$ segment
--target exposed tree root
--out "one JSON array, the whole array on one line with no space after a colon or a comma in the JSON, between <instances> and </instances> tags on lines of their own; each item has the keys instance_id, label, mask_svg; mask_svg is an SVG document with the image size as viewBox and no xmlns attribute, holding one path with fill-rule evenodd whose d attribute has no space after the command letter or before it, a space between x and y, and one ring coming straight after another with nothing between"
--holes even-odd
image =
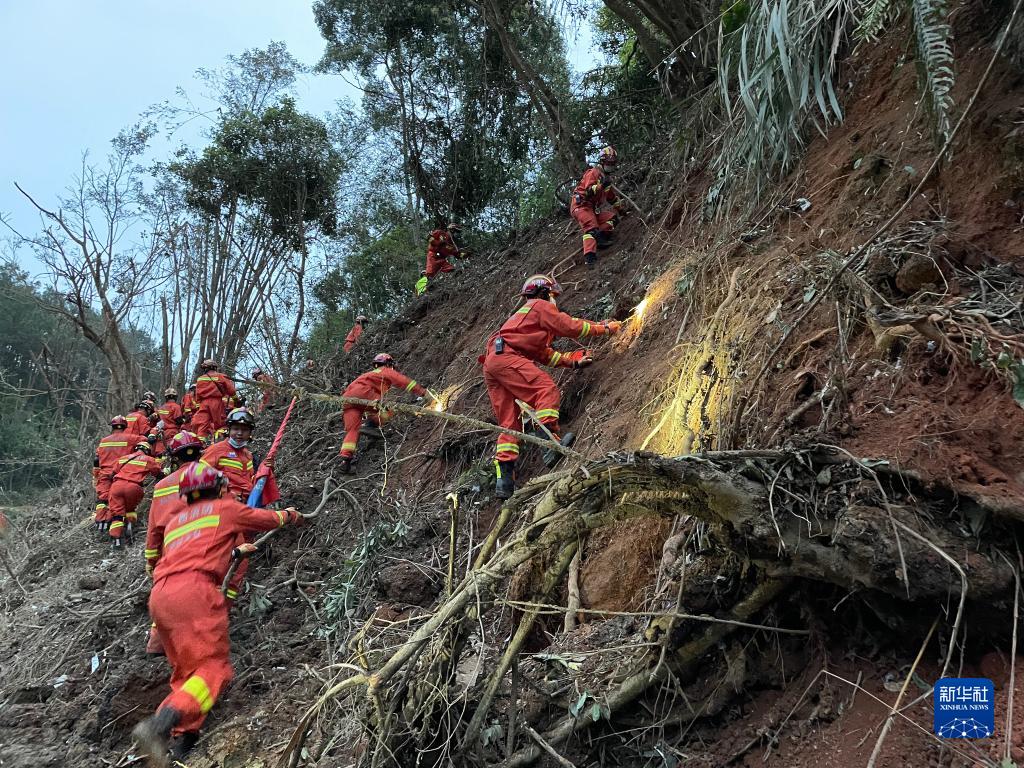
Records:
<instances>
[{"instance_id":1,"label":"exposed tree root","mask_svg":"<svg viewBox=\"0 0 1024 768\"><path fill-rule=\"evenodd\" d=\"M506 505L468 575L448 593L432 615L387 658L360 657L361 666L378 665L375 672L352 667L358 673L328 690L301 720L279 765L292 766L311 722L327 701L357 686L366 686L371 706L364 712L372 766L450 764L461 755L477 754L480 734L542 606L528 604L509 643L479 683L467 692L455 685L455 672L471 634L484 632L483 617L495 600L498 587L529 562L540 576L531 602L542 603L562 581L586 534L612 523L641 516L673 518L683 514L705 521L716 544L749 565L733 590L732 607L719 613L717 622L672 621L668 630L652 635L662 651L652 654L649 645L623 654L618 681L601 692L601 703L612 720L649 691L693 678L704 656L729 634L760 631L743 624L771 605L797 580L826 581L848 590L883 593L898 601L945 603L959 597L958 624L966 601L983 601L989 605L1013 604L1015 577L1010 561L963 534L954 497L943 489L929 490L891 468L883 475L867 464L818 446L804 451L719 452L671 459L647 454L618 455L580 470L549 475L524 486ZM525 766L582 731L605 719L567 715L544 728L536 721L516 729L526 737L534 727L539 735L505 758L504 767ZM514 518L522 522L499 549L496 540Z\"/></svg>"}]
</instances>

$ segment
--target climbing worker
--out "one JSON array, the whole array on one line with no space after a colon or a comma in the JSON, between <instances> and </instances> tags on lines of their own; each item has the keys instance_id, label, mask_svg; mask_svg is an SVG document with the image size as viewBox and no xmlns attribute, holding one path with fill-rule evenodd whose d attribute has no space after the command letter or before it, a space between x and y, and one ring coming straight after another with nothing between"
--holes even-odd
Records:
<instances>
[{"instance_id":1,"label":"climbing worker","mask_svg":"<svg viewBox=\"0 0 1024 768\"><path fill-rule=\"evenodd\" d=\"M259 368L255 368L252 373L252 379L257 382L261 393L261 398L256 410L256 414L260 413L271 405L273 395L272 388L276 386L276 382L270 375Z\"/></svg>"},{"instance_id":2,"label":"climbing worker","mask_svg":"<svg viewBox=\"0 0 1024 768\"><path fill-rule=\"evenodd\" d=\"M453 238L456 233L461 232L461 225L451 222L443 229L439 228L432 231L428 239L427 256L425 274L428 279L439 273L446 273L454 271L455 267L447 259L457 257L464 257L467 253L460 249Z\"/></svg>"},{"instance_id":3,"label":"climbing worker","mask_svg":"<svg viewBox=\"0 0 1024 768\"><path fill-rule=\"evenodd\" d=\"M381 353L373 357L374 369L359 376L344 390L343 397L357 398L379 402L392 387L402 388L416 396L422 398L428 393L426 389L394 368L394 359L390 354ZM358 438L365 419L367 428L372 425L378 429L393 416L393 412L380 406L366 406L346 403L343 408L343 417L345 434L340 452L342 473L349 475L352 471L352 464L358 448Z\"/></svg>"},{"instance_id":4,"label":"climbing worker","mask_svg":"<svg viewBox=\"0 0 1024 768\"><path fill-rule=\"evenodd\" d=\"M428 286L428 279L425 270L421 270L420 275L415 284L415 295L418 296L422 295L426 290Z\"/></svg>"},{"instance_id":5,"label":"climbing worker","mask_svg":"<svg viewBox=\"0 0 1024 768\"><path fill-rule=\"evenodd\" d=\"M193 432L206 441L211 442L216 432L224 426L227 400L237 395L235 385L226 375L217 370L218 364L212 359L205 359L201 364L202 373L196 380L196 396L199 402L198 408L192 419Z\"/></svg>"},{"instance_id":6,"label":"climbing worker","mask_svg":"<svg viewBox=\"0 0 1024 768\"><path fill-rule=\"evenodd\" d=\"M169 387L164 390L165 403L157 409L157 413L160 418L162 435L165 442L169 442L178 432L185 421L181 404L177 402L178 394L175 388Z\"/></svg>"},{"instance_id":7,"label":"climbing worker","mask_svg":"<svg viewBox=\"0 0 1024 768\"><path fill-rule=\"evenodd\" d=\"M134 436L127 432L128 423L124 416L118 415L111 418L110 425L112 430L110 434L100 440L95 453L93 465L93 475L96 498L94 525L98 530L105 531L109 525L109 495L113 473L119 459L131 452Z\"/></svg>"},{"instance_id":8,"label":"climbing worker","mask_svg":"<svg viewBox=\"0 0 1024 768\"><path fill-rule=\"evenodd\" d=\"M136 404L136 410L131 412L126 418L127 423L126 432L131 435L143 436L147 435L151 427L150 418L154 412L153 404L147 400L142 400Z\"/></svg>"},{"instance_id":9,"label":"climbing worker","mask_svg":"<svg viewBox=\"0 0 1024 768\"><path fill-rule=\"evenodd\" d=\"M236 408L231 411L227 418L227 438L211 445L203 452L202 461L209 466L222 472L228 480L230 494L243 501L247 498L253 486L254 468L253 456L248 447L256 422L252 413L247 408Z\"/></svg>"},{"instance_id":10,"label":"climbing worker","mask_svg":"<svg viewBox=\"0 0 1024 768\"><path fill-rule=\"evenodd\" d=\"M590 336L611 335L619 332L622 323L614 320L595 322L574 318L558 310L554 299L562 293L561 286L549 275L534 275L525 282L520 293L527 301L488 339L486 351L479 359L484 368L484 378L498 424L505 429L520 429L522 415L516 400L524 402L549 432L564 446L570 445L574 437L570 431L560 438L559 415L560 393L553 380L537 366L581 368L592 364L592 354L584 348L566 354L552 350L551 343L557 337L583 339ZM504 432L498 437L495 464L497 480L496 493L497 498L508 498L514 493L516 460L519 454L518 438ZM561 456L550 449L544 455L545 464L552 467Z\"/></svg>"},{"instance_id":11,"label":"climbing worker","mask_svg":"<svg viewBox=\"0 0 1024 768\"><path fill-rule=\"evenodd\" d=\"M170 474L158 481L154 487L147 528L145 555L147 575L152 577L156 566L161 556L163 547L164 531L178 513L184 511L186 505L179 493L179 482L182 472L192 463L199 460L203 451L203 443L195 434L182 430L168 441L167 449L172 469ZM146 650L149 655L164 655L165 651L154 622L151 628Z\"/></svg>"},{"instance_id":12,"label":"climbing worker","mask_svg":"<svg viewBox=\"0 0 1024 768\"><path fill-rule=\"evenodd\" d=\"M352 328L346 336L343 349L346 354L351 352L365 329L369 322L368 318L364 315L360 314L355 318L355 322Z\"/></svg>"},{"instance_id":13,"label":"climbing worker","mask_svg":"<svg viewBox=\"0 0 1024 768\"><path fill-rule=\"evenodd\" d=\"M189 386L182 400L181 406L182 410L182 414L185 419L185 423L189 423L195 413L198 409L198 400L196 396L196 384L192 382Z\"/></svg>"},{"instance_id":14,"label":"climbing worker","mask_svg":"<svg viewBox=\"0 0 1024 768\"><path fill-rule=\"evenodd\" d=\"M597 162L586 171L574 190L570 204L570 214L583 231L583 251L586 265L594 265L598 248L609 244L618 221L618 217L626 211L611 185L610 173L617 163L617 153L610 145L601 150ZM611 210L600 210L605 203L613 205Z\"/></svg>"},{"instance_id":15,"label":"climbing worker","mask_svg":"<svg viewBox=\"0 0 1024 768\"><path fill-rule=\"evenodd\" d=\"M151 765L167 766L170 739L175 736L174 757L179 760L195 741L201 725L222 690L232 677L227 605L219 587L229 567L239 533L250 530L266 531L288 524L300 525L305 520L294 507L279 511L251 508L225 494L227 479L221 473L199 461L188 465L179 476L179 491L187 506L167 521L162 531L161 553L153 575L154 584L149 601L150 615L157 625L172 669L170 692L153 715L138 724L132 734L142 753L149 757Z\"/></svg>"},{"instance_id":16,"label":"climbing worker","mask_svg":"<svg viewBox=\"0 0 1024 768\"><path fill-rule=\"evenodd\" d=\"M152 456L152 443L147 440L141 440L134 446L134 451L118 459L113 475L109 496L109 511L110 517L109 534L113 548L118 549L122 547L125 539L130 543L132 539L132 528L137 519L136 510L144 495L144 482L148 476L159 478L163 476L163 469L160 462Z\"/></svg>"}]
</instances>

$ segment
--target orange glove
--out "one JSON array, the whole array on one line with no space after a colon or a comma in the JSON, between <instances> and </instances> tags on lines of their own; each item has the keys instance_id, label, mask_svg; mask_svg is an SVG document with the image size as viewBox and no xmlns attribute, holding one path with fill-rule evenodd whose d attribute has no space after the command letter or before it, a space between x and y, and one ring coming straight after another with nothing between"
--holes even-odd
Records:
<instances>
[{"instance_id":1,"label":"orange glove","mask_svg":"<svg viewBox=\"0 0 1024 768\"><path fill-rule=\"evenodd\" d=\"M572 352L565 357L571 362L571 367L575 369L587 367L593 363L593 359L589 350L583 349Z\"/></svg>"},{"instance_id":2,"label":"orange glove","mask_svg":"<svg viewBox=\"0 0 1024 768\"><path fill-rule=\"evenodd\" d=\"M623 324L619 321L615 320L607 320L602 323L606 329L609 335L614 335L619 333Z\"/></svg>"}]
</instances>

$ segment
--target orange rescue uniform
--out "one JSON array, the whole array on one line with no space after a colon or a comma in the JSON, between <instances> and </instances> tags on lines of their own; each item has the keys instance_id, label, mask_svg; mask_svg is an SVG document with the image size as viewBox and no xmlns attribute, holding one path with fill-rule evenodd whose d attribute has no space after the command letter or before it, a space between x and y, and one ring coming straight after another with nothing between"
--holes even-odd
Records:
<instances>
[{"instance_id":1,"label":"orange rescue uniform","mask_svg":"<svg viewBox=\"0 0 1024 768\"><path fill-rule=\"evenodd\" d=\"M401 388L417 396L425 396L426 389L390 366L383 366L358 376L344 391L342 396L371 400L379 400L393 387ZM359 431L364 413L370 421L378 425L391 416L386 409L381 413L378 409L366 406L346 404L343 408L343 418L346 431L340 452L341 457L352 458L357 450Z\"/></svg>"},{"instance_id":2,"label":"orange rescue uniform","mask_svg":"<svg viewBox=\"0 0 1024 768\"><path fill-rule=\"evenodd\" d=\"M182 410L182 414L185 418L185 423L190 422L195 413L198 409L198 400L192 392L187 392L183 397L181 405Z\"/></svg>"},{"instance_id":3,"label":"orange rescue uniform","mask_svg":"<svg viewBox=\"0 0 1024 768\"><path fill-rule=\"evenodd\" d=\"M228 492L245 500L251 491L253 486L254 466L253 457L248 448L235 449L226 439L213 444L202 453L201 461L209 466L222 472L228 480L229 487Z\"/></svg>"},{"instance_id":4,"label":"orange rescue uniform","mask_svg":"<svg viewBox=\"0 0 1024 768\"><path fill-rule=\"evenodd\" d=\"M240 534L248 530L267 531L301 519L293 513L250 508L230 497L214 500L200 500L179 509L169 517L155 520L161 551L154 574L154 585L149 602L151 617L159 627L168 660L173 668L170 684L172 690L159 707L171 707L182 715L171 736L198 730L222 689L232 679L227 603L219 588L230 564L231 554Z\"/></svg>"},{"instance_id":5,"label":"orange rescue uniform","mask_svg":"<svg viewBox=\"0 0 1024 768\"><path fill-rule=\"evenodd\" d=\"M136 508L144 496L143 483L149 475L159 478L163 476L162 466L158 460L141 451L137 451L120 458L117 462L110 491L109 504L109 512L111 520L109 531L111 538L118 538L122 536L125 521L133 523L137 520Z\"/></svg>"},{"instance_id":6,"label":"orange rescue uniform","mask_svg":"<svg viewBox=\"0 0 1024 768\"><path fill-rule=\"evenodd\" d=\"M193 430L200 438L211 438L216 432L224 427L226 422L226 402L237 394L234 383L220 371L211 370L198 377L196 381L196 397L199 402L198 408L192 419Z\"/></svg>"},{"instance_id":7,"label":"orange rescue uniform","mask_svg":"<svg viewBox=\"0 0 1024 768\"><path fill-rule=\"evenodd\" d=\"M360 323L356 323L347 335L344 344L343 349L345 353L350 353L358 341L363 332L363 327Z\"/></svg>"},{"instance_id":8,"label":"orange rescue uniform","mask_svg":"<svg viewBox=\"0 0 1024 768\"><path fill-rule=\"evenodd\" d=\"M163 439L165 443L170 441L181 429L179 422L183 417L183 413L182 406L177 402L173 400L168 400L156 411L163 424Z\"/></svg>"},{"instance_id":9,"label":"orange rescue uniform","mask_svg":"<svg viewBox=\"0 0 1024 768\"><path fill-rule=\"evenodd\" d=\"M607 176L599 166L592 166L587 170L574 190L570 207L570 214L583 230L583 252L588 261L593 260L598 248L596 236L599 232L610 233L614 230L619 212L615 210L597 212L604 203L614 204L618 199Z\"/></svg>"},{"instance_id":10,"label":"orange rescue uniform","mask_svg":"<svg viewBox=\"0 0 1024 768\"><path fill-rule=\"evenodd\" d=\"M126 418L128 425L125 431L129 434L145 437L149 433L150 427L149 416L143 410L139 409L130 413Z\"/></svg>"},{"instance_id":11,"label":"orange rescue uniform","mask_svg":"<svg viewBox=\"0 0 1024 768\"><path fill-rule=\"evenodd\" d=\"M131 452L135 439L135 435L129 435L126 430L117 430L101 439L97 447L94 460L94 482L97 499L95 514L95 522L106 522L109 518L109 496L113 473L116 468L118 460Z\"/></svg>"},{"instance_id":12,"label":"orange rescue uniform","mask_svg":"<svg viewBox=\"0 0 1024 768\"><path fill-rule=\"evenodd\" d=\"M428 239L427 260L425 274L429 278L440 272L454 272L454 266L447 259L462 255L452 235L446 228L432 231Z\"/></svg>"},{"instance_id":13,"label":"orange rescue uniform","mask_svg":"<svg viewBox=\"0 0 1024 768\"><path fill-rule=\"evenodd\" d=\"M574 318L558 310L554 303L541 299L530 299L521 307L489 338L485 355L478 358L483 364L485 381L498 424L505 429L521 428L520 409L515 400L521 400L532 408L541 422L558 438L560 393L552 378L539 368L537 364L553 367L571 367L586 355L586 350L564 353L553 350L550 343L557 337L581 339L609 334L606 324ZM497 461L514 461L519 455L518 437L503 432L498 438L496 456ZM502 354L495 353L495 341L499 336L504 340L504 350Z\"/></svg>"},{"instance_id":14,"label":"orange rescue uniform","mask_svg":"<svg viewBox=\"0 0 1024 768\"><path fill-rule=\"evenodd\" d=\"M260 386L261 394L261 399L255 413L260 413L271 405L273 394L270 388L276 385L276 381L267 373L261 373L253 378L257 383L268 385L266 388Z\"/></svg>"}]
</instances>

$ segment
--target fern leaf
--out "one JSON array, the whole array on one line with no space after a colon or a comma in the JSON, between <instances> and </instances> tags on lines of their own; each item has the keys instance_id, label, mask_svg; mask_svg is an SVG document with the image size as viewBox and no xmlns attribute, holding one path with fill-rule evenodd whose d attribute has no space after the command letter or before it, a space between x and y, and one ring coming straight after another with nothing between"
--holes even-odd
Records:
<instances>
[{"instance_id":1,"label":"fern leaf","mask_svg":"<svg viewBox=\"0 0 1024 768\"><path fill-rule=\"evenodd\" d=\"M861 0L857 12L859 20L855 34L859 40L876 41L884 27L888 25L896 14L896 9L893 4L893 0Z\"/></svg>"},{"instance_id":2,"label":"fern leaf","mask_svg":"<svg viewBox=\"0 0 1024 768\"><path fill-rule=\"evenodd\" d=\"M912 0L913 20L922 85L938 138L944 144L951 132L952 90L955 81L953 52L946 0Z\"/></svg>"}]
</instances>

